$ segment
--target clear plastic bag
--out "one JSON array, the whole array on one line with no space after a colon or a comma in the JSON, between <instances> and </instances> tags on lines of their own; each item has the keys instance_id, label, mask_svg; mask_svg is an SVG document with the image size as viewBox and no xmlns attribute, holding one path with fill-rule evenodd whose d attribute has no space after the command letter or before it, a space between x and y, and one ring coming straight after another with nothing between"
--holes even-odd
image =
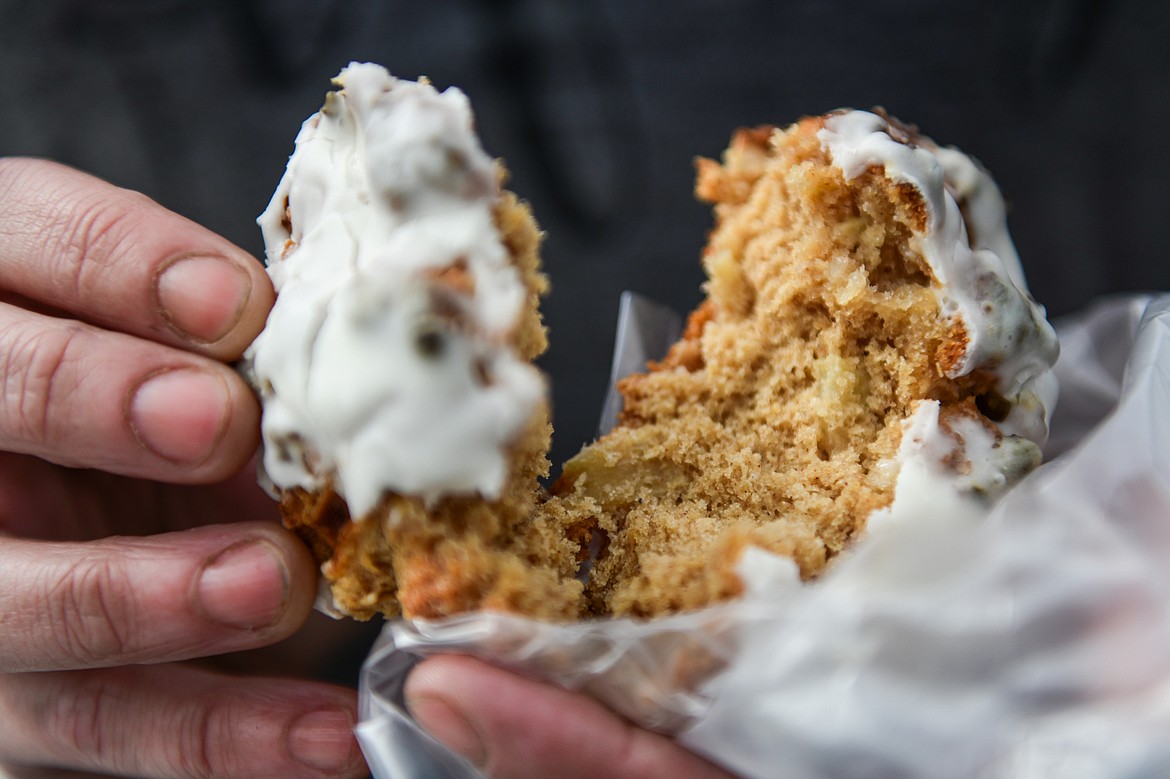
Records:
<instances>
[{"instance_id":1,"label":"clear plastic bag","mask_svg":"<svg viewBox=\"0 0 1170 779\"><path fill-rule=\"evenodd\" d=\"M737 602L657 621L608 620L559 627L491 613L433 623L390 623L363 668L359 738L376 777L477 777L479 773L415 727L402 708L401 690L410 667L425 655L456 650L591 695L643 726L673 735L685 746L745 777L907 778L968 777L1165 777L1170 768L1170 297L1107 300L1061 328L1061 397L1048 450L1055 458L1007 494L990 512L927 512L871 532L815 583L801 585L790 561L749 550L740 569L749 591Z\"/></svg>"}]
</instances>

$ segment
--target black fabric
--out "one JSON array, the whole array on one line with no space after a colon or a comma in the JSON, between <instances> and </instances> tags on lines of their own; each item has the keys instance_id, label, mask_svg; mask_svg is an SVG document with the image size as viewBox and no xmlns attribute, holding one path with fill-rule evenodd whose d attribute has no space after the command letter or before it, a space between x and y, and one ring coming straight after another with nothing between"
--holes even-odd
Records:
<instances>
[{"instance_id":1,"label":"black fabric","mask_svg":"<svg viewBox=\"0 0 1170 779\"><path fill-rule=\"evenodd\" d=\"M299 122L318 107L329 78L349 60L377 60L402 77L428 76L440 87L457 84L472 97L486 148L510 163L513 189L531 202L548 236L544 257L555 288L546 308L553 346L544 363L553 376L557 435L553 461L567 457L592 435L602 398L619 292L628 287L687 309L700 297L699 252L711 215L691 198L693 155L718 155L736 125L779 123L837 107L882 105L944 143L954 143L982 160L997 176L1012 206L1011 225L1036 297L1056 315L1077 308L1096 295L1127 289L1170 288L1170 264L1165 256L1170 100L1170 5L1139 0L1054 0L829 2L824 0L624 2L620 0L456 0L434 4L365 0L0 0L0 153L48 156L141 191L260 254L259 232L253 224L280 176Z\"/></svg>"}]
</instances>

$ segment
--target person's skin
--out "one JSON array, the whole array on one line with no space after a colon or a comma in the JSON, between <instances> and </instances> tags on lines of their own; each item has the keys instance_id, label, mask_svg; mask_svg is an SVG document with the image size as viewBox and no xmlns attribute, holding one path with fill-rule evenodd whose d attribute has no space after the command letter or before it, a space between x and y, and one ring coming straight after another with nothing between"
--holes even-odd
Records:
<instances>
[{"instance_id":1,"label":"person's skin","mask_svg":"<svg viewBox=\"0 0 1170 779\"><path fill-rule=\"evenodd\" d=\"M227 362L236 359L261 327L275 295L259 263L224 240L142 197L49 162L11 159L0 161L0 763L20 776L19 766L56 766L100 774L164 777L289 777L362 776L366 771L350 731L356 706L354 691L309 682L230 678L179 661L270 644L293 633L310 614L316 568L303 544L272 521L274 505L256 488L254 468L246 467L257 445L259 410L252 394Z\"/></svg>"},{"instance_id":2,"label":"person's skin","mask_svg":"<svg viewBox=\"0 0 1170 779\"><path fill-rule=\"evenodd\" d=\"M251 392L230 365L259 331L275 296L261 265L232 244L144 197L40 159L0 159L0 775L33 776L67 769L105 776L278 778L363 776L367 772L352 733L357 701L354 691L308 681L223 675L183 661L267 645L293 634L310 613L317 573L306 547L274 521L274 505L257 487L251 459L258 443L259 409ZM426 727L485 766L491 776L717 777L726 775L662 737L637 730L588 699L517 677L466 658L436 658L421 665L409 681L411 707Z\"/></svg>"},{"instance_id":3,"label":"person's skin","mask_svg":"<svg viewBox=\"0 0 1170 779\"><path fill-rule=\"evenodd\" d=\"M683 748L668 738L639 728L623 720L590 698L526 679L466 656L438 656L420 663L408 678L404 695L409 712L432 735L496 779L596 779L648 779L659 776L674 779L730 779L730 775Z\"/></svg>"}]
</instances>

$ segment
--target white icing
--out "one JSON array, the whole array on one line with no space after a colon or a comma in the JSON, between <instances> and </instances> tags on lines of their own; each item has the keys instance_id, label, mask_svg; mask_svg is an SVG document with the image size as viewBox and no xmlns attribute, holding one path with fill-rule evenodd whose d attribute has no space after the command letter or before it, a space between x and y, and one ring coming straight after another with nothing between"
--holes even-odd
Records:
<instances>
[{"instance_id":1,"label":"white icing","mask_svg":"<svg viewBox=\"0 0 1170 779\"><path fill-rule=\"evenodd\" d=\"M492 209L498 195L495 167L475 137L469 103L461 91L396 79L378 65L352 63L334 80L340 91L328 93L324 108L303 123L286 172L259 222L264 234L269 272L279 294L265 329L245 355L263 402L264 470L277 487L319 489L330 479L357 519L372 509L387 490L434 500L444 495L475 493L496 498L506 475L508 446L520 435L544 396L544 380L507 345L528 294L494 225ZM465 289L442 282L437 276L449 268L466 275L472 286Z\"/></svg>"},{"instance_id":2,"label":"white icing","mask_svg":"<svg viewBox=\"0 0 1170 779\"><path fill-rule=\"evenodd\" d=\"M1042 444L1058 386L1050 370L1058 351L1055 333L1046 320L1043 309L1028 294L1021 266L1006 226L1004 201L991 177L979 166L959 150L941 148L923 137L907 142L896 140L886 119L873 113L852 110L828 114L817 137L848 180L877 165L890 180L910 184L921 193L927 212L926 230L914 234L918 249L930 266L943 314L963 321L968 339L966 352L951 377L982 370L991 372L997 379L997 391L1010 403L1010 413L998 426L1005 435L1018 435Z\"/></svg>"},{"instance_id":3,"label":"white icing","mask_svg":"<svg viewBox=\"0 0 1170 779\"><path fill-rule=\"evenodd\" d=\"M756 546L748 546L743 551L736 565L736 572L740 578L748 587L752 594L775 600L794 593L803 586L798 565L793 558L776 554Z\"/></svg>"},{"instance_id":4,"label":"white icing","mask_svg":"<svg viewBox=\"0 0 1170 779\"><path fill-rule=\"evenodd\" d=\"M902 441L895 459L880 466L897 472L893 504L870 515L868 528L877 531L899 520L924 515L980 515L987 506L975 496L993 497L1040 462L1038 445L1044 442L1058 387L1051 369L1058 351L1055 332L1028 293L1020 261L1007 229L1005 204L996 184L982 167L957 149L940 147L925 137L909 137L881 116L863 111L840 111L827 116L817 136L835 164L849 180L878 165L891 181L910 184L920 193L926 209L926 229L914 231L915 246L931 268L942 314L962 322L968 339L965 355L953 371L952 378L981 370L996 376L996 389L1008 403L1008 414L991 429L981 420L954 414L940 422L938 401L921 401L903 425Z\"/></svg>"},{"instance_id":5,"label":"white icing","mask_svg":"<svg viewBox=\"0 0 1170 779\"><path fill-rule=\"evenodd\" d=\"M964 516L978 509L978 504L973 498L954 489L953 483L942 474L941 459L953 451L954 441L944 438L938 424L939 404L935 401L921 401L910 418L903 421L902 439L895 461L885 466L898 468L895 489L895 499L890 506L873 511L867 519L866 533L882 533L913 518L933 515L943 517L958 515Z\"/></svg>"},{"instance_id":6,"label":"white icing","mask_svg":"<svg viewBox=\"0 0 1170 779\"><path fill-rule=\"evenodd\" d=\"M999 435L977 419L953 416L944 422L940 420L940 404L932 399L919 402L911 416L902 423L902 439L894 461L883 466L896 468L895 500L890 506L872 512L867 523L867 532L883 532L888 526L924 516L983 516L988 505L977 496L994 497L1039 463L1040 454L1037 445L1026 439Z\"/></svg>"}]
</instances>

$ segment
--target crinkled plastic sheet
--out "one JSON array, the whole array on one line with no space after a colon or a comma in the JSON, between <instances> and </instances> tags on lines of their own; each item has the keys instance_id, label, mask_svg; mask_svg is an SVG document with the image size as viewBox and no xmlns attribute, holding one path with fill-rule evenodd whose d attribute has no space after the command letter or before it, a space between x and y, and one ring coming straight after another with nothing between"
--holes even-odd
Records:
<instances>
[{"instance_id":1,"label":"crinkled plastic sheet","mask_svg":"<svg viewBox=\"0 0 1170 779\"><path fill-rule=\"evenodd\" d=\"M791 562L759 552L746 555L741 571L750 589L739 602L645 624L621 619L558 627L491 613L440 622L389 624L362 672L360 742L377 777L478 777L476 770L420 731L403 711L401 690L410 667L422 657L441 652L463 652L590 695L645 727L674 735L687 747L745 777L878 778L996 777L1085 779L1170 777L1170 296L1108 300L1060 327L1062 398L1054 418L1049 461L987 512L913 516L870 533L813 585L799 585ZM641 303L632 301L627 316L637 318Z\"/></svg>"}]
</instances>

